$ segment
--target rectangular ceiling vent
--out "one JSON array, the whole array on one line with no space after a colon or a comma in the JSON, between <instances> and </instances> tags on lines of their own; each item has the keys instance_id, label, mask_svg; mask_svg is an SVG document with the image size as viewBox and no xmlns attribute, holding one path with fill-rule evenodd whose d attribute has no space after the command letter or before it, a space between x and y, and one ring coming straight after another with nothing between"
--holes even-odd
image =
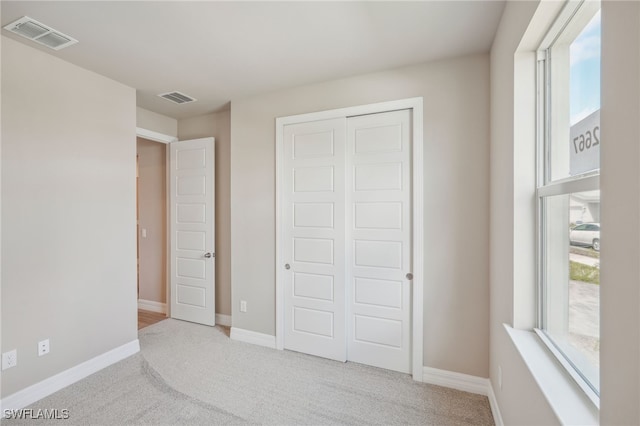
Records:
<instances>
[{"instance_id":1,"label":"rectangular ceiling vent","mask_svg":"<svg viewBox=\"0 0 640 426\"><path fill-rule=\"evenodd\" d=\"M182 104L194 102L197 100L183 93L176 91L173 92L170 92L157 95L163 98L177 104Z\"/></svg>"},{"instance_id":2,"label":"rectangular ceiling vent","mask_svg":"<svg viewBox=\"0 0 640 426\"><path fill-rule=\"evenodd\" d=\"M55 50L59 50L69 46L78 42L77 40L31 18L25 16L3 27L4 29Z\"/></svg>"}]
</instances>

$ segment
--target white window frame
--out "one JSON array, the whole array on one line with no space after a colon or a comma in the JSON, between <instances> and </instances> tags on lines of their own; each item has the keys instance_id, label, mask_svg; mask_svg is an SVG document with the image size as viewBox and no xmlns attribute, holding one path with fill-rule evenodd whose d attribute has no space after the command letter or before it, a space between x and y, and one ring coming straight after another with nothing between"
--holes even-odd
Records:
<instances>
[{"instance_id":1,"label":"white window frame","mask_svg":"<svg viewBox=\"0 0 640 426\"><path fill-rule=\"evenodd\" d=\"M546 293L545 272L547 267L545 259L545 250L546 244L544 232L545 224L544 199L549 197L599 189L600 174L599 170L580 175L552 181L550 172L551 154L550 144L552 137L550 127L551 113L551 86L550 78L551 70L549 53L554 43L566 28L569 23L580 11L590 13L586 10L599 2L569 0L550 28L540 45L537 52L538 65L536 70L537 76L537 154L536 223L537 245L536 255L537 273L536 281L538 286L537 297L537 326L534 330L542 341L592 402L599 409L600 399L599 394L553 340L544 332L546 315Z\"/></svg>"}]
</instances>

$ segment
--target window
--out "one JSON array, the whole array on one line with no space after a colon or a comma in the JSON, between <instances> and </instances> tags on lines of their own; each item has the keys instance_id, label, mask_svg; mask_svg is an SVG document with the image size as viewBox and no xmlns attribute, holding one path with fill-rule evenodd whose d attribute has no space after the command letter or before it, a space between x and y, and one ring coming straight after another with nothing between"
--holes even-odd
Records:
<instances>
[{"instance_id":1,"label":"window","mask_svg":"<svg viewBox=\"0 0 640 426\"><path fill-rule=\"evenodd\" d=\"M539 210L538 218L539 240L539 334L592 399L597 400L599 393L599 353L600 331L599 323L600 211L599 169L600 163L600 6L598 2L586 1L579 4L569 2L543 42L539 52L539 158L537 195Z\"/></svg>"}]
</instances>

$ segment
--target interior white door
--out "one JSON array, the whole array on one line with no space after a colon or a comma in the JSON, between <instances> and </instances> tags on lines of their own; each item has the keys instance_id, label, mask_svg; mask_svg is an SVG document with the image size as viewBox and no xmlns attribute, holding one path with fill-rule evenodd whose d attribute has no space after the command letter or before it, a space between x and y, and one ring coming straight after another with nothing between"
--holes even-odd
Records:
<instances>
[{"instance_id":1,"label":"interior white door","mask_svg":"<svg viewBox=\"0 0 640 426\"><path fill-rule=\"evenodd\" d=\"M283 286L284 290L284 348L342 361L346 360L345 297L345 215L344 157L347 120L343 118L284 126L284 157L282 185L283 201L282 215L283 237L284 241L282 253L285 264L277 266L285 269Z\"/></svg>"},{"instance_id":2,"label":"interior white door","mask_svg":"<svg viewBox=\"0 0 640 426\"><path fill-rule=\"evenodd\" d=\"M176 142L170 144L170 208L171 308L171 317L211 326L215 325L215 287L214 180L214 137Z\"/></svg>"},{"instance_id":3,"label":"interior white door","mask_svg":"<svg viewBox=\"0 0 640 426\"><path fill-rule=\"evenodd\" d=\"M348 118L347 125L347 170L346 211L348 299L348 360L407 373L411 373L411 282L412 236L411 205L412 195L411 180L411 110L403 110Z\"/></svg>"}]
</instances>

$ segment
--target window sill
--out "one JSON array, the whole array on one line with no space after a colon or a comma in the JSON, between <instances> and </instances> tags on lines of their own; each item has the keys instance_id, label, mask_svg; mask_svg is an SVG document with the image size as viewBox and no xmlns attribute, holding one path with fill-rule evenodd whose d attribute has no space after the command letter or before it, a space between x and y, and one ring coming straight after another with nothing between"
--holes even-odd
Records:
<instances>
[{"instance_id":1,"label":"window sill","mask_svg":"<svg viewBox=\"0 0 640 426\"><path fill-rule=\"evenodd\" d=\"M549 350L536 333L532 331L518 330L504 324L505 329L539 387L561 424L597 425L599 421L599 410L590 399Z\"/></svg>"}]
</instances>

